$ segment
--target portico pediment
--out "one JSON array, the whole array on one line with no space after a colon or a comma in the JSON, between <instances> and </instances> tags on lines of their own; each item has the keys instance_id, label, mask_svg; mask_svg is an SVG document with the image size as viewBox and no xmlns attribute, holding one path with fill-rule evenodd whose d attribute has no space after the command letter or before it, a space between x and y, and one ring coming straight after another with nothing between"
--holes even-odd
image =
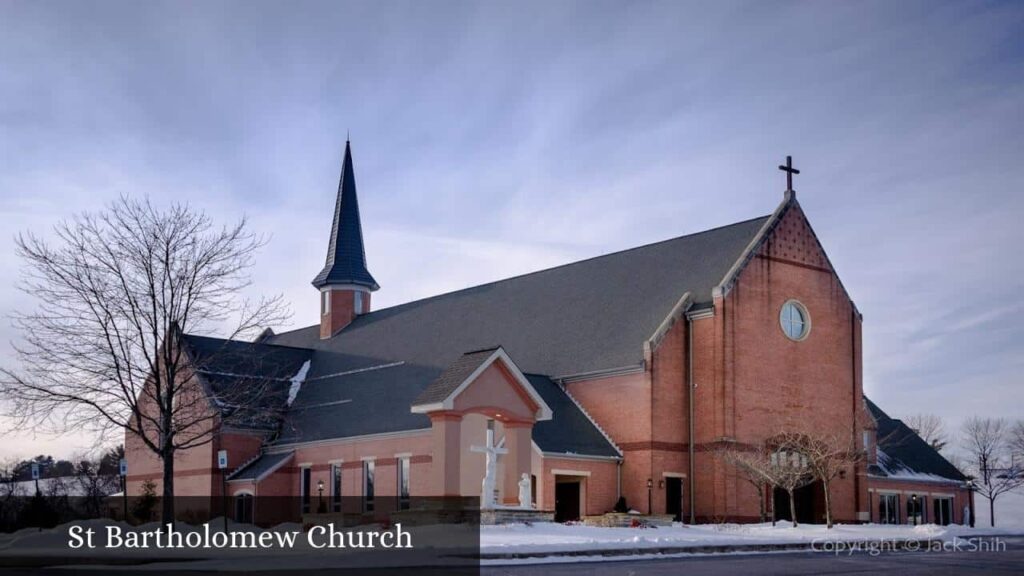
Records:
<instances>
[{"instance_id":1,"label":"portico pediment","mask_svg":"<svg viewBox=\"0 0 1024 576\"><path fill-rule=\"evenodd\" d=\"M550 420L552 416L551 409L508 355L501 347L466 353L451 365L423 391L411 407L412 412L427 414L438 412L483 413L501 420L516 420L535 421Z\"/></svg>"}]
</instances>

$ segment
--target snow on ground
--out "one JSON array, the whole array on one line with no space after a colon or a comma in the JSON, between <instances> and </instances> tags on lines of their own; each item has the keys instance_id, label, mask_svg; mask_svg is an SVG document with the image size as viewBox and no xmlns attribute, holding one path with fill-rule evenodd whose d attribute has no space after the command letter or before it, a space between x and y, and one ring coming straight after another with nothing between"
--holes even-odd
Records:
<instances>
[{"instance_id":1,"label":"snow on ground","mask_svg":"<svg viewBox=\"0 0 1024 576\"><path fill-rule=\"evenodd\" d=\"M907 540L949 540L1021 532L1020 529L924 525L838 525L828 530L822 525L802 525L796 528L783 521L775 526L769 524L714 524L690 526L680 524L658 528L606 528L548 523L484 526L479 529L481 552L486 555L527 554L594 551L596 555L558 559L553 561L587 561L588 557L596 559L602 551L617 550L639 554L645 550L674 553L706 546L745 546L771 544L804 544L821 546L826 542L881 544ZM341 566L428 565L453 554L445 551L452 546L451 531L461 527L431 526L412 530L425 530L414 541L423 544L422 555L394 555L388 550L366 551L363 555L354 550L313 550L301 537L294 548L257 550L203 549L93 550L88 556L138 557L162 560L150 566L157 571L178 567L231 571L278 568L284 570L303 568L327 569ZM75 557L83 554L68 547L68 524L49 530L27 529L8 534L0 534L0 556L46 555ZM103 519L74 523L95 529L99 537L109 525L124 525ZM264 532L258 527L229 523L232 532ZM496 558L485 563L533 563L553 560L531 559L500 560ZM301 531L298 524L285 524L269 530L277 532ZM200 527L176 524L175 530L182 533L203 531ZM153 523L133 528L140 531L156 530L159 524ZM210 531L220 531L221 519L210 521ZM472 526L464 525L461 529L472 530Z\"/></svg>"},{"instance_id":2,"label":"snow on ground","mask_svg":"<svg viewBox=\"0 0 1024 576\"><path fill-rule=\"evenodd\" d=\"M481 548L483 553L514 553L569 552L589 550L636 549L674 547L808 543L819 541L865 541L919 539L949 540L955 537L969 537L1000 532L957 526L924 525L920 526L896 525L837 525L830 530L821 525L801 525L796 528L781 522L774 527L770 524L714 524L690 526L678 524L671 527L653 528L604 528L575 525L550 524L487 526L481 528Z\"/></svg>"},{"instance_id":3,"label":"snow on ground","mask_svg":"<svg viewBox=\"0 0 1024 576\"><path fill-rule=\"evenodd\" d=\"M997 497L995 503L995 513L996 527L1014 530L1018 532L1024 532L1024 491L1005 493ZM976 527L990 527L989 501L975 493Z\"/></svg>"}]
</instances>

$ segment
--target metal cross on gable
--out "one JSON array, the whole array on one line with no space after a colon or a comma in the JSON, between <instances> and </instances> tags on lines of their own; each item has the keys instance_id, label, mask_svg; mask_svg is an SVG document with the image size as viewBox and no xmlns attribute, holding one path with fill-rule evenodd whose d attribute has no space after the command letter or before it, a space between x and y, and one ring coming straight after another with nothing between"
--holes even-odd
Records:
<instances>
[{"instance_id":1,"label":"metal cross on gable","mask_svg":"<svg viewBox=\"0 0 1024 576\"><path fill-rule=\"evenodd\" d=\"M787 155L785 166L781 165L777 168L787 173L787 190L791 191L793 190L792 179L793 174L799 174L800 170L793 168L792 163L792 157Z\"/></svg>"}]
</instances>

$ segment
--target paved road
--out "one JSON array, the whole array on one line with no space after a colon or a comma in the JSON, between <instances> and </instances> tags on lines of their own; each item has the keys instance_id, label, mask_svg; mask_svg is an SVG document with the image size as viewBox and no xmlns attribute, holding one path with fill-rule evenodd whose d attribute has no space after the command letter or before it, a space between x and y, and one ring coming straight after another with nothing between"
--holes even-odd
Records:
<instances>
[{"instance_id":1,"label":"paved road","mask_svg":"<svg viewBox=\"0 0 1024 576\"><path fill-rule=\"evenodd\" d=\"M707 556L668 559L487 567L481 572L485 576L536 576L549 575L578 576L665 576L678 574L723 576L786 575L869 575L894 574L900 576L955 574L979 575L984 574L1024 574L1024 537L1008 537L1001 540L1006 545L1003 551L898 552L882 553L876 556L863 552L837 555L823 552Z\"/></svg>"}]
</instances>

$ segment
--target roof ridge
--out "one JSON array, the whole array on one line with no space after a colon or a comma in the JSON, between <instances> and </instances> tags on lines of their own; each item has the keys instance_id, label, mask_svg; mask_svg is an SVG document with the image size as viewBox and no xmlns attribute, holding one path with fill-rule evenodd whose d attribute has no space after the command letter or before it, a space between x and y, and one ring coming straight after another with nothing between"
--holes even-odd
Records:
<instances>
[{"instance_id":1,"label":"roof ridge","mask_svg":"<svg viewBox=\"0 0 1024 576\"><path fill-rule=\"evenodd\" d=\"M417 305L433 300L475 290L494 285L565 268L589 262L680 240L750 223L762 219L770 218L772 214L768 214L736 222L682 235L607 253L589 257L559 265L513 276L445 292L371 311L357 317L352 324L357 325L363 318L371 318L386 311L394 311L408 306ZM277 334L273 338L320 326L318 324L308 326Z\"/></svg>"},{"instance_id":2,"label":"roof ridge","mask_svg":"<svg viewBox=\"0 0 1024 576\"><path fill-rule=\"evenodd\" d=\"M218 340L222 342L229 342L257 346L269 346L277 348L297 350L312 352L317 351L313 348L310 348L263 341L257 342L224 338L221 337L190 333L186 333L182 336L190 338L202 338L212 340ZM308 326L287 332L280 333L285 334L309 328ZM278 333L270 337L273 338L280 335Z\"/></svg>"}]
</instances>

